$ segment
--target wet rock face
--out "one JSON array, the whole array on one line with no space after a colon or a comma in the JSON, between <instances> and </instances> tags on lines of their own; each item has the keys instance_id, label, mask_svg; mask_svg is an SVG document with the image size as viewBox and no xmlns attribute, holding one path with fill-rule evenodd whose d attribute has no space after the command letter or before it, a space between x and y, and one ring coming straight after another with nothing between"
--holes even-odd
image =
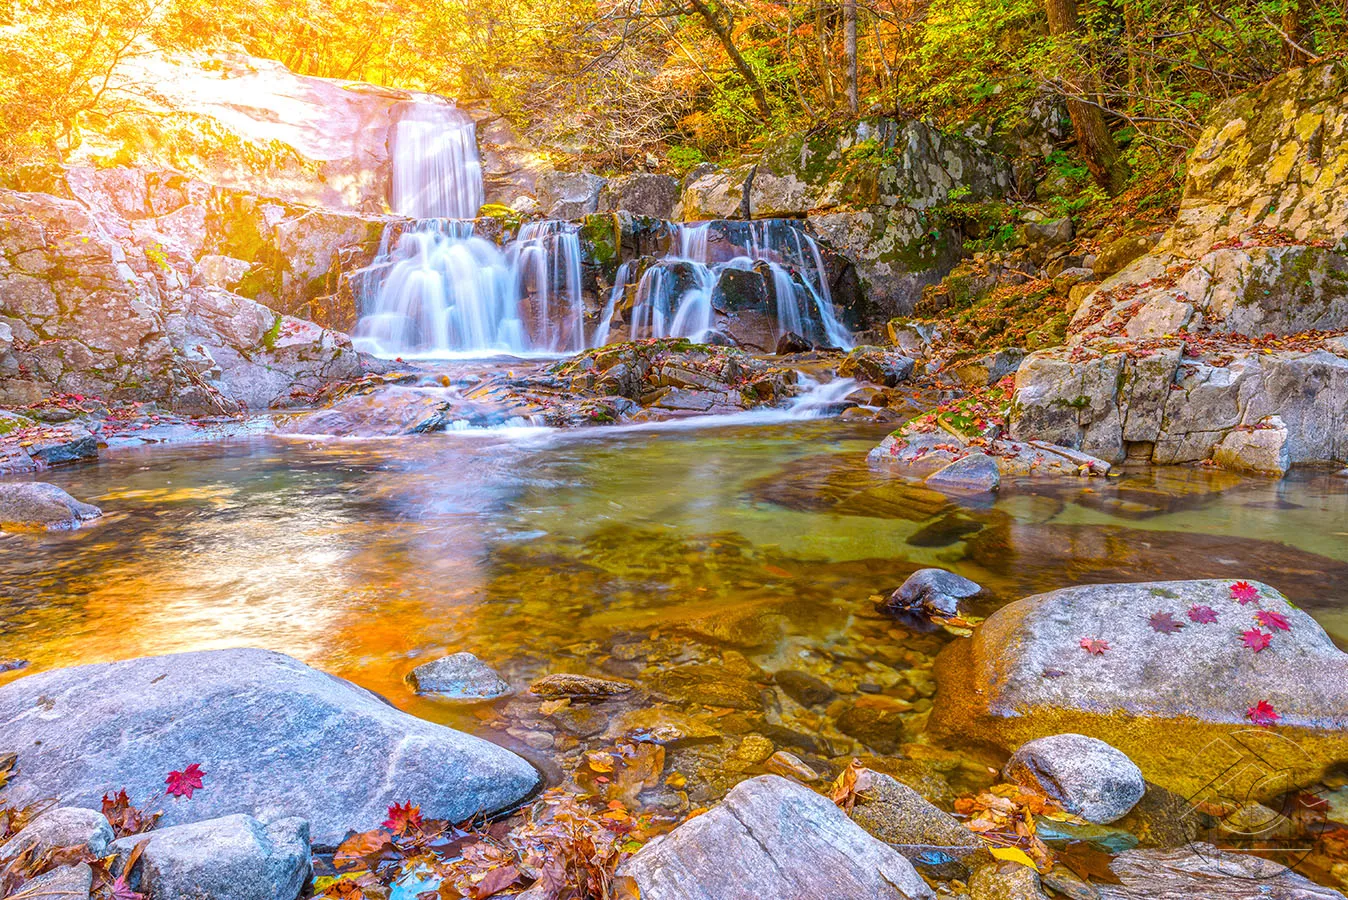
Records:
<instances>
[{"instance_id":1,"label":"wet rock face","mask_svg":"<svg viewBox=\"0 0 1348 900\"><path fill-rule=\"evenodd\" d=\"M165 805L164 827L241 813L271 820L297 815L309 821L315 845L335 846L349 829L373 829L383 820L388 806L407 796L417 797L425 814L453 820L515 804L536 786L538 773L520 758L485 741L403 714L368 691L279 654L256 650L222 650L153 657L50 671L27 676L0 688L0 729L23 761L24 778L8 788L10 802L20 804L55 796L70 804L96 806L106 791L123 786L133 796L152 796L162 788L165 774L195 760L206 771L206 786L188 802Z\"/></svg>"},{"instance_id":2,"label":"wet rock face","mask_svg":"<svg viewBox=\"0 0 1348 900\"><path fill-rule=\"evenodd\" d=\"M310 844L308 823L299 818L284 818L266 825L248 815L233 815L217 819L155 830L144 836L136 835L115 841L111 848L124 866L137 843L147 840L140 864L134 872L131 887L147 895L148 900L297 900L304 888L310 874Z\"/></svg>"},{"instance_id":3,"label":"wet rock face","mask_svg":"<svg viewBox=\"0 0 1348 900\"><path fill-rule=\"evenodd\" d=\"M939 733L964 728L1009 751L1031 738L1073 732L1104 740L1136 762L1148 780L1190 797L1211 787L1215 767L1231 763L1220 747L1234 729L1259 737L1251 711L1266 702L1277 712L1278 735L1294 740L1297 752L1278 756L1283 771L1277 785L1249 786L1253 796L1311 782L1328 766L1348 759L1345 712L1348 708L1348 655L1340 651L1315 621L1266 584L1224 581L1185 581L1074 587L1033 596L1001 608L977 629L971 641L953 643L938 663L938 681L945 694L932 719Z\"/></svg>"},{"instance_id":4,"label":"wet rock face","mask_svg":"<svg viewBox=\"0 0 1348 900\"><path fill-rule=\"evenodd\" d=\"M769 896L778 900L812 900L823 897L852 900L926 900L935 896L905 858L855 825L834 803L805 787L777 776L763 776L738 784L719 805L644 847L618 871L635 879L645 900L755 900Z\"/></svg>"},{"instance_id":5,"label":"wet rock face","mask_svg":"<svg viewBox=\"0 0 1348 900\"><path fill-rule=\"evenodd\" d=\"M1060 734L1031 741L1018 749L1004 767L1003 776L1007 781L1035 788L1057 801L1068 811L1096 824L1108 824L1125 816L1144 795L1146 788L1141 771L1126 755L1100 740L1076 734Z\"/></svg>"},{"instance_id":6,"label":"wet rock face","mask_svg":"<svg viewBox=\"0 0 1348 900\"><path fill-rule=\"evenodd\" d=\"M81 523L100 517L103 513L98 507L79 501L55 485L39 482L0 484L0 530L68 530L78 527Z\"/></svg>"},{"instance_id":7,"label":"wet rock face","mask_svg":"<svg viewBox=\"0 0 1348 900\"><path fill-rule=\"evenodd\" d=\"M279 62L222 50L142 53L122 62L112 84L137 86L124 92L129 100L113 127L100 134L96 124L87 130L77 154L84 158L128 156L142 163L187 172L217 185L257 192L287 201L351 211L376 212L385 210L390 168L388 136L396 116L409 105L444 103L427 95L366 84L354 91L340 81L296 75ZM185 122L176 141L154 138L166 117ZM247 149L246 153L220 154L222 140Z\"/></svg>"}]
</instances>

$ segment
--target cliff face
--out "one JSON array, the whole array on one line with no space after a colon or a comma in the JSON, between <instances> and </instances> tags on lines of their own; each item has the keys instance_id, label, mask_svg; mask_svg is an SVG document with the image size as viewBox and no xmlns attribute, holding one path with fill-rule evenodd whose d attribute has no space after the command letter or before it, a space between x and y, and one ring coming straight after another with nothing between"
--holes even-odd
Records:
<instances>
[{"instance_id":1,"label":"cliff face","mask_svg":"<svg viewBox=\"0 0 1348 900\"><path fill-rule=\"evenodd\" d=\"M176 170L217 186L242 190L290 202L363 213L387 212L390 175L389 131L410 105L446 106L442 98L366 84L308 77L289 72L281 63L234 52L215 50L182 53L144 52L129 59L114 74L115 85L128 100L128 106L105 124L92 124L69 161L77 165L129 165Z\"/></svg>"}]
</instances>

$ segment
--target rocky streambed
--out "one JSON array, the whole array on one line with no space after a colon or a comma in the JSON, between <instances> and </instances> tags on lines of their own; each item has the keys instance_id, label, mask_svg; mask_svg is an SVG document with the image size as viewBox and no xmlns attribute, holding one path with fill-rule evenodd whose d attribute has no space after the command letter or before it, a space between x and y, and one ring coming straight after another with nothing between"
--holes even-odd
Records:
<instances>
[{"instance_id":1,"label":"rocky streambed","mask_svg":"<svg viewBox=\"0 0 1348 900\"><path fill-rule=\"evenodd\" d=\"M91 464L43 473L104 514L75 530L3 534L3 656L16 666L0 689L0 752L18 754L4 801L60 800L26 840L103 844L97 816L105 792L121 790L165 813L142 854L140 891L186 897L187 885L228 884L209 896L293 897L302 883L337 897L343 882L413 895L516 866L500 896L542 881L529 855L579 797L610 862L647 897L817 896L824 884L840 896L1260 896L1331 897L1341 885L1342 642L1348 635L1340 587L1348 562L1338 530L1348 491L1331 472L1299 471L1276 483L1214 470L1127 469L1113 478L1008 477L991 496L939 491L867 466L863 456L890 425L832 418L759 425L723 418L721 427L454 430L395 442L254 436L200 445L120 447ZM388 809L411 803L427 823L501 810L505 818L475 841L502 855L406 852L406 825ZM1256 785L1213 785L1201 773L1241 748L1282 765ZM380 862L333 859L347 832L380 831L399 849ZM195 763L206 775L191 797L163 796L165 777ZM889 598L919 568L956 571L969 582L925 576ZM1258 651L1244 641L1249 630L1269 637ZM1016 847L1040 870L1006 858ZM142 838L112 838L125 854ZM1239 852L1259 843L1270 861ZM153 735L142 747L118 735Z\"/></svg>"}]
</instances>

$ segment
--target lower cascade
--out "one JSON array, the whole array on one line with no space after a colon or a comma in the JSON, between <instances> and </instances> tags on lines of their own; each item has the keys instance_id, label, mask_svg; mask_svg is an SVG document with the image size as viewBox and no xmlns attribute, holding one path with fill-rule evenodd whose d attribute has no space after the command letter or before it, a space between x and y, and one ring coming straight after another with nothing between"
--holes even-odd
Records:
<instances>
[{"instance_id":1,"label":"lower cascade","mask_svg":"<svg viewBox=\"0 0 1348 900\"><path fill-rule=\"evenodd\" d=\"M662 255L645 255L622 262L602 304L596 301L587 310L586 271L579 225L554 220L526 223L503 247L476 234L473 219L426 218L386 226L377 258L354 276L354 286L362 314L353 334L357 348L376 355L429 357L472 354L571 354L619 340L676 337L707 341L718 332L718 317L752 323L756 335L798 334L816 345L851 348L851 333L836 315L819 246L798 224L788 221L665 223L667 246Z\"/></svg>"}]
</instances>

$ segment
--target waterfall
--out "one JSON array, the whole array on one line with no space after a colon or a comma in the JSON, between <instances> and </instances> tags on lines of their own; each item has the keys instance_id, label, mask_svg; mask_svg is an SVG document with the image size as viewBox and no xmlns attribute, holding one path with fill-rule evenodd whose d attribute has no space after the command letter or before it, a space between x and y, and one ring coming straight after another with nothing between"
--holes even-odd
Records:
<instances>
[{"instance_id":1,"label":"waterfall","mask_svg":"<svg viewBox=\"0 0 1348 900\"><path fill-rule=\"evenodd\" d=\"M671 337L705 338L715 325L714 292L726 270L756 271L765 267L774 302L773 315L777 337L793 331L821 344L851 349L851 334L837 317L818 244L794 222L781 220L719 223L724 245L736 254L718 262L711 259L710 222L679 225L676 244L664 258L654 262L642 275L636 287L632 303L629 332L632 339ZM622 271L607 302L603 327L597 333L608 339L613 310L620 305L629 283L629 272Z\"/></svg>"},{"instance_id":2,"label":"waterfall","mask_svg":"<svg viewBox=\"0 0 1348 900\"><path fill-rule=\"evenodd\" d=\"M675 235L665 256L624 261L592 333L586 332L580 226L559 220L525 223L504 249L474 233L474 221L484 200L483 176L472 119L452 105L418 102L399 105L390 134L392 208L413 221L388 224L375 260L351 276L361 316L351 334L358 349L382 356L439 356L484 353L575 353L610 342L618 334L633 339L675 336L707 341L718 328L717 297L727 271L751 283L761 277L749 316L757 322L753 340L774 328L777 337L793 331L821 345L851 347L851 336L835 314L819 246L797 223L784 220L671 224Z\"/></svg>"},{"instance_id":3,"label":"waterfall","mask_svg":"<svg viewBox=\"0 0 1348 900\"><path fill-rule=\"evenodd\" d=\"M472 234L473 222L427 218L404 226L397 224L386 226L378 256L371 265L355 274L355 289L366 307L351 336L358 349L378 355L432 355L479 350L519 353L530 349L521 321L516 274L497 245Z\"/></svg>"},{"instance_id":4,"label":"waterfall","mask_svg":"<svg viewBox=\"0 0 1348 900\"><path fill-rule=\"evenodd\" d=\"M467 115L452 106L419 102L402 105L395 113L397 117L390 138L392 174L391 205L394 213L416 219L437 218L467 219L475 217L483 204L484 186L474 123Z\"/></svg>"}]
</instances>

